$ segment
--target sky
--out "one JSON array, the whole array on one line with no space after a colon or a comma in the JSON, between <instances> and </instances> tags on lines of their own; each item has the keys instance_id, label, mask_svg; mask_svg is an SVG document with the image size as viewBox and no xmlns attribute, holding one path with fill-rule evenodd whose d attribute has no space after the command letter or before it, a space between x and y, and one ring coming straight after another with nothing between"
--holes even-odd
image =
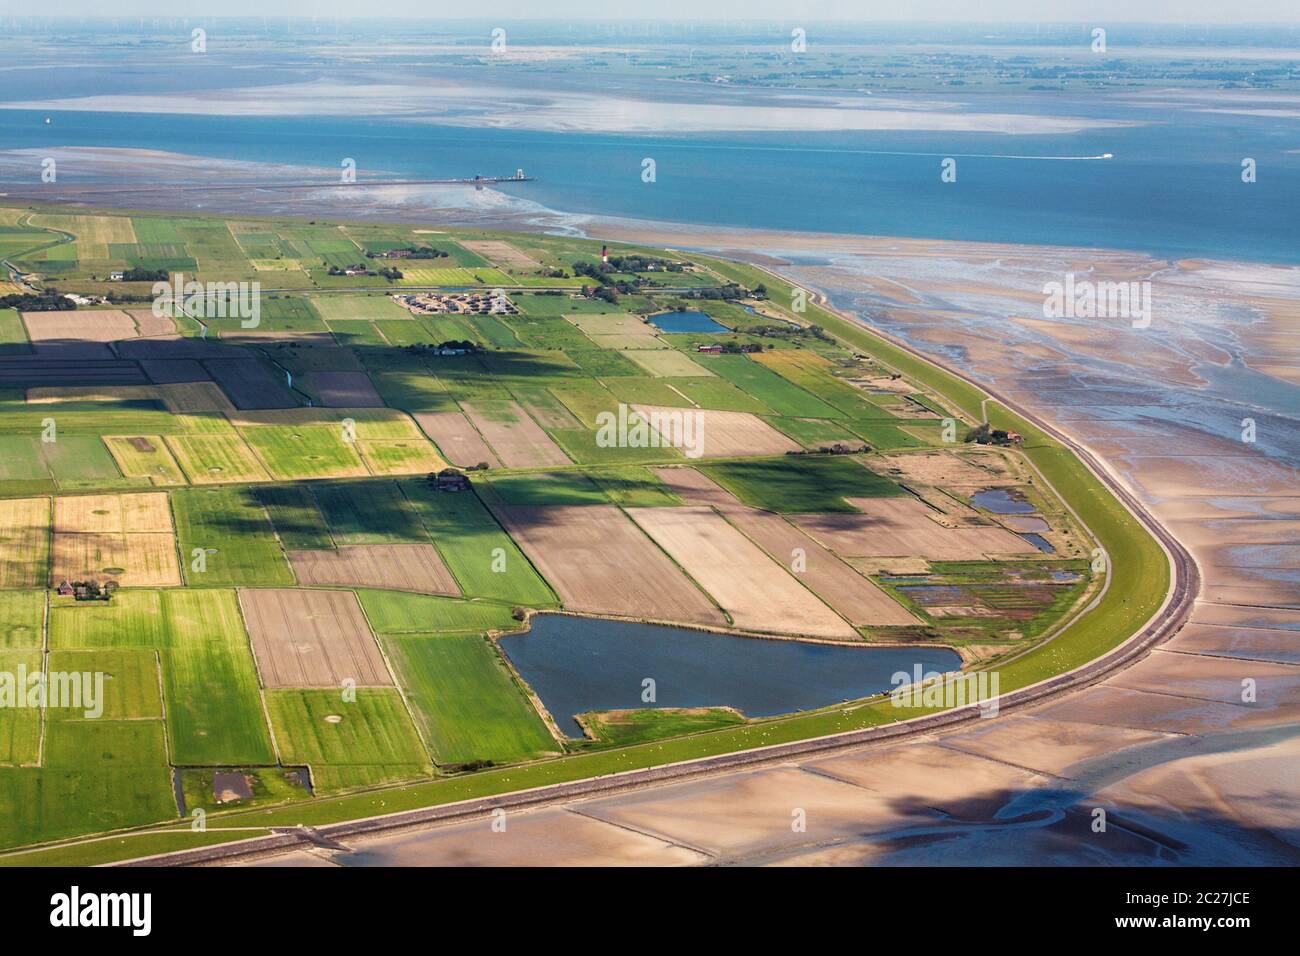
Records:
<instances>
[{"instance_id":1,"label":"sky","mask_svg":"<svg viewBox=\"0 0 1300 956\"><path fill-rule=\"evenodd\" d=\"M468 7L434 0L385 0L382 14L393 17L500 19L772 19L786 22L830 20L883 21L1104 23L1109 22L1228 23L1300 23L1300 3L1295 0L1029 0L765 0L477 0ZM33 7L29 0L0 0L0 16L38 15L123 17L284 16L373 18L373 10L355 0L60 0L56 5Z\"/></svg>"}]
</instances>

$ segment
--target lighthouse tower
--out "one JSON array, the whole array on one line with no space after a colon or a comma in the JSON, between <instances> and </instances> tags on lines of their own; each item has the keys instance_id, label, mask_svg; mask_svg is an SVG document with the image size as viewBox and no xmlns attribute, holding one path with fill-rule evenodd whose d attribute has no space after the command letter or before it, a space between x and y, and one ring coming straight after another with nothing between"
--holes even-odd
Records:
<instances>
[{"instance_id":1,"label":"lighthouse tower","mask_svg":"<svg viewBox=\"0 0 1300 956\"><path fill-rule=\"evenodd\" d=\"M606 245L602 245L601 256L602 263L607 264L608 262L608 250Z\"/></svg>"}]
</instances>

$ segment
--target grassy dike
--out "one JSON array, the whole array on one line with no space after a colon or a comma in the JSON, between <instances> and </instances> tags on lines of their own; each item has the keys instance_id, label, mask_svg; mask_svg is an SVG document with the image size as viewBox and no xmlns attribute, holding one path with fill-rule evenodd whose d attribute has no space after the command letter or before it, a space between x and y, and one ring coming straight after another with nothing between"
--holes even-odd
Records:
<instances>
[{"instance_id":1,"label":"grassy dike","mask_svg":"<svg viewBox=\"0 0 1300 956\"><path fill-rule=\"evenodd\" d=\"M188 834L188 822L163 833L155 826L148 833L4 855L0 865L59 865L101 863L223 841L221 829L241 828L227 836L231 841L260 834L250 831L303 824L312 826L415 809L887 724L943 709L895 707L886 697L665 741L568 756L393 788L311 800L305 803L208 815L208 832ZM997 669L1003 693L1061 674L1098 657L1138 632L1164 601L1170 585L1170 566L1161 546L1093 474L1064 445L991 399L988 406L993 425L1017 430L1026 438L1020 450L1084 520L1108 556L1113 573L1098 605L1078 618L1054 638ZM870 333L865 327L810 304L806 317L846 343L918 382L974 421L986 396L978 387ZM696 256L718 272L748 286L764 283L775 303L789 303L793 287L755 268Z\"/></svg>"}]
</instances>

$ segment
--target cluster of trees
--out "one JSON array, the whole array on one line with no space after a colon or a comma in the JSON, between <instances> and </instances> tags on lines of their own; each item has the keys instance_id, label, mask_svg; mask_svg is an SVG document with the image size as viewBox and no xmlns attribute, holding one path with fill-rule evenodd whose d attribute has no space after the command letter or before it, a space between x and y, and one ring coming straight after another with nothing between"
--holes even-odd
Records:
<instances>
[{"instance_id":1,"label":"cluster of trees","mask_svg":"<svg viewBox=\"0 0 1300 956\"><path fill-rule=\"evenodd\" d=\"M815 454L844 455L866 453L871 450L870 446L864 443L856 447L840 442L835 444L821 446L814 450L789 450L784 454L793 456Z\"/></svg>"},{"instance_id":2,"label":"cluster of trees","mask_svg":"<svg viewBox=\"0 0 1300 956\"><path fill-rule=\"evenodd\" d=\"M985 422L968 430L964 439L967 443L973 442L984 445L990 445L1008 446L1016 443L1017 439L1008 431L1001 429L992 429L989 423Z\"/></svg>"},{"instance_id":3,"label":"cluster of trees","mask_svg":"<svg viewBox=\"0 0 1300 956\"><path fill-rule=\"evenodd\" d=\"M445 258L449 255L446 251L427 246L407 246L398 248L382 253L367 252L368 258L403 258L427 260Z\"/></svg>"},{"instance_id":4,"label":"cluster of trees","mask_svg":"<svg viewBox=\"0 0 1300 956\"><path fill-rule=\"evenodd\" d=\"M152 282L167 281L169 277L166 269L146 269L139 267L132 267L125 270L122 275L122 281L133 282Z\"/></svg>"},{"instance_id":5,"label":"cluster of trees","mask_svg":"<svg viewBox=\"0 0 1300 956\"><path fill-rule=\"evenodd\" d=\"M49 288L36 293L20 293L7 295L0 297L0 308L13 309L32 312L41 311L51 311L72 310L77 307L73 300L67 299L54 288Z\"/></svg>"},{"instance_id":6,"label":"cluster of trees","mask_svg":"<svg viewBox=\"0 0 1300 956\"><path fill-rule=\"evenodd\" d=\"M706 287L693 290L687 294L692 297L713 300L730 301L748 297L749 293L737 283L728 283L720 287Z\"/></svg>"},{"instance_id":7,"label":"cluster of trees","mask_svg":"<svg viewBox=\"0 0 1300 956\"><path fill-rule=\"evenodd\" d=\"M732 341L727 341L719 343L723 353L728 354L754 353L763 351L763 346L757 343L739 343Z\"/></svg>"},{"instance_id":8,"label":"cluster of trees","mask_svg":"<svg viewBox=\"0 0 1300 956\"><path fill-rule=\"evenodd\" d=\"M823 327L816 325L803 327L792 325L788 323L774 323L754 326L743 330L747 333L763 337L770 337L786 339L810 335L821 340L829 342L833 340Z\"/></svg>"},{"instance_id":9,"label":"cluster of trees","mask_svg":"<svg viewBox=\"0 0 1300 956\"><path fill-rule=\"evenodd\" d=\"M587 297L596 297L612 303L616 303L618 294L631 294L647 284L646 280L636 276L632 281L613 278L609 273L616 271L611 264L579 261L573 264L574 276L589 276L599 284L593 288L584 285L582 294Z\"/></svg>"},{"instance_id":10,"label":"cluster of trees","mask_svg":"<svg viewBox=\"0 0 1300 956\"><path fill-rule=\"evenodd\" d=\"M476 343L466 340L449 340L435 345L430 345L423 343L415 343L405 346L404 350L410 352L419 352L443 349L463 350L469 352L477 352L480 347Z\"/></svg>"},{"instance_id":11,"label":"cluster of trees","mask_svg":"<svg viewBox=\"0 0 1300 956\"><path fill-rule=\"evenodd\" d=\"M119 290L111 290L106 293L105 297L108 302L114 304L124 304L152 302L154 297L147 294L131 293Z\"/></svg>"},{"instance_id":12,"label":"cluster of trees","mask_svg":"<svg viewBox=\"0 0 1300 956\"><path fill-rule=\"evenodd\" d=\"M378 275L390 281L395 281L403 278L403 273L395 267L381 267L376 270L372 270L363 263L353 264L342 268L326 263L322 263L328 265L327 273L331 276L346 276L350 272L354 275Z\"/></svg>"},{"instance_id":13,"label":"cluster of trees","mask_svg":"<svg viewBox=\"0 0 1300 956\"><path fill-rule=\"evenodd\" d=\"M609 264L616 271L628 273L634 273L657 270L679 273L685 271L682 263L672 261L656 257L633 254L633 255L610 257Z\"/></svg>"},{"instance_id":14,"label":"cluster of trees","mask_svg":"<svg viewBox=\"0 0 1300 956\"><path fill-rule=\"evenodd\" d=\"M94 581L73 581L70 585L76 600L109 601L118 584L110 580L101 585Z\"/></svg>"}]
</instances>

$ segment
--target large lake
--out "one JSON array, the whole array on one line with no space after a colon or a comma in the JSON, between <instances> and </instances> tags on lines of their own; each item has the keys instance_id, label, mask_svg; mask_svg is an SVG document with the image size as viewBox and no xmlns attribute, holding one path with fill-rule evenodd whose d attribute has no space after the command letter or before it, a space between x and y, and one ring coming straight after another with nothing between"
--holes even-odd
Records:
<instances>
[{"instance_id":1,"label":"large lake","mask_svg":"<svg viewBox=\"0 0 1300 956\"><path fill-rule=\"evenodd\" d=\"M499 639L503 651L540 698L565 733L578 738L582 731L573 716L584 712L649 707L731 706L750 717L770 716L820 707L892 689L891 676L920 664L925 671L946 671L960 668L960 656L947 648L850 647L740 637L672 627L554 615L537 615L529 632ZM656 701L649 704L641 700L645 679L655 681Z\"/></svg>"}]
</instances>

